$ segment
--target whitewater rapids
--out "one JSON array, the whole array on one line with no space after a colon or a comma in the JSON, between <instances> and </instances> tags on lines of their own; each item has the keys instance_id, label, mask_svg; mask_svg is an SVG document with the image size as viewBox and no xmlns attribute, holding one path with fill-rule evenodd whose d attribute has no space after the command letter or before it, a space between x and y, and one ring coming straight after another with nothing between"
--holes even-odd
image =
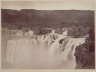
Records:
<instances>
[{"instance_id":1,"label":"whitewater rapids","mask_svg":"<svg viewBox=\"0 0 96 72\"><path fill-rule=\"evenodd\" d=\"M73 38L68 36L58 35L57 38L53 39L52 36L48 35L36 36L35 35L31 38L27 38L27 37L16 38L9 40L8 40L7 44L6 57L5 61L10 65L7 65L7 68L12 68L17 69L15 68L29 69L27 68L34 69L61 69L59 68L66 69L75 69L76 65L76 59L74 55L76 46L78 46L84 43L85 43L85 38Z\"/></svg>"}]
</instances>

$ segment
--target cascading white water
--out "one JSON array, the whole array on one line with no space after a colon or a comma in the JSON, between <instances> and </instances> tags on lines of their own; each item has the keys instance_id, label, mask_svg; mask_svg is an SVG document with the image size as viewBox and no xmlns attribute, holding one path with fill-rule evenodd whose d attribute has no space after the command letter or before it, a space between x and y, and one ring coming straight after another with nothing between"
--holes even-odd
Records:
<instances>
[{"instance_id":1,"label":"cascading white water","mask_svg":"<svg viewBox=\"0 0 96 72\"><path fill-rule=\"evenodd\" d=\"M7 48L6 61L11 65L10 68L47 68L45 69L54 68L65 68L63 69L69 68L74 69L76 66L76 62L75 57L74 55L76 46L77 46L84 43L85 42L85 38L74 38L66 36L60 35L58 35L58 37L53 43L52 39L53 40L50 35L43 35L41 36L35 36L32 38L20 38L9 40L7 43ZM60 41L60 40L62 40L61 44Z\"/></svg>"}]
</instances>

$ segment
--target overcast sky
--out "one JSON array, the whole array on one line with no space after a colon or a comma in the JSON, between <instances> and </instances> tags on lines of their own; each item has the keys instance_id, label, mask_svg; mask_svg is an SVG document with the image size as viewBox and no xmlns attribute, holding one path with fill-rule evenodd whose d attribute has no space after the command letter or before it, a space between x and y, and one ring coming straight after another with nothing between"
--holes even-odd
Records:
<instances>
[{"instance_id":1,"label":"overcast sky","mask_svg":"<svg viewBox=\"0 0 96 72\"><path fill-rule=\"evenodd\" d=\"M96 0L90 0L84 1L80 0L82 1L79 0L75 1L77 0L73 1L2 1L1 4L1 8L6 9L14 9L18 10L25 9L30 9L45 10L67 10L71 9L80 10L95 10L95 2L94 1Z\"/></svg>"}]
</instances>

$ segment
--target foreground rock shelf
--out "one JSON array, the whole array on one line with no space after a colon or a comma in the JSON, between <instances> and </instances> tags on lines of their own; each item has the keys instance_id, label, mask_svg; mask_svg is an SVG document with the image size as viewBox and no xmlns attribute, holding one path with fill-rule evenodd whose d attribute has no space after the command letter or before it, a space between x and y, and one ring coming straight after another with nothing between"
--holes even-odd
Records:
<instances>
[{"instance_id":1,"label":"foreground rock shelf","mask_svg":"<svg viewBox=\"0 0 96 72\"><path fill-rule=\"evenodd\" d=\"M75 54L76 58L76 69L95 69L95 49L94 51L95 47L93 43L89 44L88 42L86 43L85 43L77 47L76 48Z\"/></svg>"}]
</instances>

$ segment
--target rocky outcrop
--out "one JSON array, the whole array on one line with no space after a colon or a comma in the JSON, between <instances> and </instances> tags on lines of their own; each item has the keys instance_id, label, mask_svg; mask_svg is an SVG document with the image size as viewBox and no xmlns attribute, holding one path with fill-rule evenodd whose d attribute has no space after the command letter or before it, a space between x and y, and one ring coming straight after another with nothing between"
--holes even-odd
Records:
<instances>
[{"instance_id":1,"label":"rocky outcrop","mask_svg":"<svg viewBox=\"0 0 96 72\"><path fill-rule=\"evenodd\" d=\"M94 69L95 67L95 45L94 47L95 43L89 41L81 45L76 47L75 53L76 59L76 69Z\"/></svg>"}]
</instances>

